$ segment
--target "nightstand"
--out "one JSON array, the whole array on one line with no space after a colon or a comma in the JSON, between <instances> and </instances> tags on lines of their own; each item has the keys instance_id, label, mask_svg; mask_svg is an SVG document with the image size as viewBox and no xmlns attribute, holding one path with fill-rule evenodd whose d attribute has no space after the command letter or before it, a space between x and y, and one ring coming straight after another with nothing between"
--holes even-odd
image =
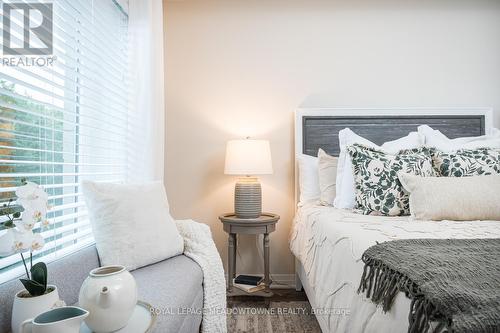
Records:
<instances>
[{"instance_id":1,"label":"nightstand","mask_svg":"<svg viewBox=\"0 0 500 333\"><path fill-rule=\"evenodd\" d=\"M228 296L241 295L247 294L245 292L233 291L233 280L236 275L236 268L237 234L263 234L264 262L264 283L266 287L265 291L253 293L250 295L263 296L271 296L272 294L269 289L271 283L269 265L270 252L269 249L269 234L275 230L275 226L279 219L279 215L268 213L263 213L260 217L253 219L241 219L236 217L233 212L219 216L220 221L222 222L224 231L229 234L228 245L228 269L227 288Z\"/></svg>"}]
</instances>

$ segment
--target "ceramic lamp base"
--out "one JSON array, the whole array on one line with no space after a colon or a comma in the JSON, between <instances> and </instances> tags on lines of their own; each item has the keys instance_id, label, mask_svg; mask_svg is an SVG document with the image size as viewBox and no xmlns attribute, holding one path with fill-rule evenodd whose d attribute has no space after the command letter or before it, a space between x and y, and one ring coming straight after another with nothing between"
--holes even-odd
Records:
<instances>
[{"instance_id":1,"label":"ceramic lamp base","mask_svg":"<svg viewBox=\"0 0 500 333\"><path fill-rule=\"evenodd\" d=\"M262 194L261 185L256 177L246 177L242 178L238 178L235 186L234 199L234 206L235 213L238 218L246 219L257 218L261 215L262 211Z\"/></svg>"}]
</instances>

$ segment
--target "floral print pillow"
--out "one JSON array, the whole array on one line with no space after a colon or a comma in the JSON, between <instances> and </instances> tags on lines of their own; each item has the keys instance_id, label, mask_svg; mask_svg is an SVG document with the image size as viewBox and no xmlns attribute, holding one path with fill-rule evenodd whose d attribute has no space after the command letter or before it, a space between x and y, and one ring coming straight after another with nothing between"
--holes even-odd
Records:
<instances>
[{"instance_id":1,"label":"floral print pillow","mask_svg":"<svg viewBox=\"0 0 500 333\"><path fill-rule=\"evenodd\" d=\"M395 155L390 154L358 144L355 144L347 148L349 154L352 160L356 191L356 205L355 210L363 214L370 215L386 215L390 216L409 215L409 195L403 188L398 178L397 173L402 172L415 175L428 176L435 176L436 174L432 165L432 153L433 149L425 147L403 150Z\"/></svg>"},{"instance_id":2,"label":"floral print pillow","mask_svg":"<svg viewBox=\"0 0 500 333\"><path fill-rule=\"evenodd\" d=\"M500 150L485 148L480 148L476 149L464 149L449 153L438 151L434 151L432 155L434 167L440 176L453 177L473 176L484 175L500 174Z\"/></svg>"}]
</instances>

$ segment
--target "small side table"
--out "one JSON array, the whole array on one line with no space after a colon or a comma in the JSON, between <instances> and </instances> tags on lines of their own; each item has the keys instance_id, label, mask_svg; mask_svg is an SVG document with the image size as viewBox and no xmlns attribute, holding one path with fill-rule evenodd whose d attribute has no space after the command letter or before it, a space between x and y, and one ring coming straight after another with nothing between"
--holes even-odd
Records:
<instances>
[{"instance_id":1,"label":"small side table","mask_svg":"<svg viewBox=\"0 0 500 333\"><path fill-rule=\"evenodd\" d=\"M278 214L264 213L259 217L254 219L243 219L237 218L233 212L219 216L220 221L223 223L223 229L229 234L228 245L228 272L227 287L228 295L231 296L233 287L233 280L236 275L236 262L237 240L236 234L263 234L264 262L264 283L266 287L265 291L269 296L272 295L269 290L269 287L271 283L269 265L270 258L269 243L269 234L275 230L276 224L280 218Z\"/></svg>"}]
</instances>

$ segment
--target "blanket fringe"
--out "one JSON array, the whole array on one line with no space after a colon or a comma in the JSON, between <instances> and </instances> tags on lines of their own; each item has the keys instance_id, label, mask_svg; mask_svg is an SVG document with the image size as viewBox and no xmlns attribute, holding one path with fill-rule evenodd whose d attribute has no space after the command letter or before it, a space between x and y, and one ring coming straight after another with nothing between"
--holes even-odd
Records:
<instances>
[{"instance_id":1,"label":"blanket fringe","mask_svg":"<svg viewBox=\"0 0 500 333\"><path fill-rule=\"evenodd\" d=\"M358 293L365 293L366 297L370 299L378 305L382 305L383 311L386 312L390 310L396 296L399 291L403 292L411 299L411 303L409 315L409 324L408 333L418 333L429 332L431 327L430 322L433 320L438 320L440 324L431 331L436 332L441 332L445 326L450 333L451 331L451 320L442 320L435 306L428 300L424 296L417 285L410 279L404 275L394 270L377 260L369 257L364 254L362 259L365 264L360 284L358 289Z\"/></svg>"}]
</instances>

